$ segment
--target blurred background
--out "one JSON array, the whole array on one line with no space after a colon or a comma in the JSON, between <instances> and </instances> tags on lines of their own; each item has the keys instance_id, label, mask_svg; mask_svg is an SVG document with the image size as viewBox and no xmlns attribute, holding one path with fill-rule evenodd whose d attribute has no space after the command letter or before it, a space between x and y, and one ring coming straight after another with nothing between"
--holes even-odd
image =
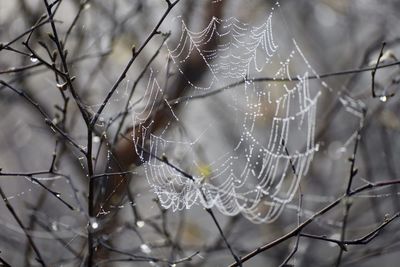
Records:
<instances>
[{"instance_id":1,"label":"blurred background","mask_svg":"<svg viewBox=\"0 0 400 267\"><path fill-rule=\"evenodd\" d=\"M271 151L296 161L277 171L285 182L279 196L291 200L283 206L266 193L262 196L278 207L279 215L266 222L259 222L246 212L223 210L258 185L257 175L249 174L240 192L226 204L220 203L212 209L235 254L242 256L286 234L346 193L351 176L353 189L368 184L399 179L399 93L399 1L357 0L282 0L278 1L260 0L179 0L171 10L165 0L109 1L93 0L81 1L65 0L50 2L56 30L65 55L60 55L44 1L24 0L12 1L0 0L0 80L5 82L0 85L0 186L5 200L0 205L0 266L40 266L35 250L39 251L46 266L87 266L91 247L95 266L228 266L235 261L220 235L216 224L205 210L200 191L167 164L179 167L202 183L218 186L232 180L251 164L257 165L257 157L247 149L257 148L258 142L244 138L249 126L256 140L268 140L274 118L302 114L300 104L302 97L297 94L281 111L274 100L281 99L286 91L274 91L268 86L284 88L282 81L252 82L199 98L194 97L249 78L315 77L297 84L309 84L310 99L316 97L314 117L306 117L304 126L296 119L284 142L274 141L278 148ZM336 205L304 227L300 232L315 238L296 235L246 261L244 266L394 266L398 257L400 230L398 220L389 219L400 210L398 186L394 182L390 186L378 187L345 197ZM243 75L241 63L236 63L233 56L246 57L246 47L230 32L224 31L235 17L238 30L263 25L272 13L271 29L262 30L273 36L277 52L266 62L259 50L251 55L263 66L262 71L248 70ZM115 90L88 138L88 127L80 110L89 117L95 114L114 85ZM347 251L328 239L353 241L374 232L372 241L346 245ZM65 71L62 58L66 60L78 101L70 86L54 68ZM307 164L297 165L296 153L303 153L305 145L313 151ZM224 36L203 32L214 18L222 19L216 26ZM92 143L93 176L89 171L88 159L82 151L88 151L88 139ZM293 50L295 52L284 76L278 72ZM157 187L169 179L175 180L172 188ZM257 115L250 115L249 106L258 106ZM256 206L256 212L269 211L269 207ZM297 181L291 192L286 194L291 181ZM296 175L300 166L308 166L300 175ZM125 69L126 77L116 84ZM132 65L126 68L133 55L135 59ZM354 158L353 176L350 158ZM91 194L93 210L89 211ZM377 63L385 68L374 69ZM382 222L385 226L375 233ZM89 175L94 182L89 186ZM188 35L192 43L185 42ZM280 184L278 180L269 187ZM258 198L249 194L248 199ZM17 215L24 228L16 220Z\"/></svg>"}]
</instances>

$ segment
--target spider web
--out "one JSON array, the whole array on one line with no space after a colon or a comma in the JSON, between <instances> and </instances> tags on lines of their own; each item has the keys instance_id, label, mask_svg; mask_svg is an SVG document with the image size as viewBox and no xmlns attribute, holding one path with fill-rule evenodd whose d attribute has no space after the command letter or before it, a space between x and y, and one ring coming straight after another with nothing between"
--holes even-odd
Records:
<instances>
[{"instance_id":1,"label":"spider web","mask_svg":"<svg viewBox=\"0 0 400 267\"><path fill-rule=\"evenodd\" d=\"M137 146L136 151L142 158L147 179L164 208L175 210L189 209L197 203L207 208L216 207L221 213L231 216L241 213L251 221L257 223L274 221L294 197L302 178L306 175L318 146L315 141L317 105L320 95L325 91L332 91L310 65L294 39L281 37L279 42L274 38L273 31L276 9L280 9L277 2L275 6L258 27L245 23L236 18L221 19L213 17L208 25L200 31L193 31L182 21L181 34L177 45L166 44L168 59L164 72L152 70L139 108L134 111L132 117L134 125L140 125L142 136L132 136ZM165 89L170 73L186 81L187 96L171 103L167 101ZM168 105L172 118L162 130L150 134L154 121L145 125L161 103ZM190 80L183 66L194 58L199 58L198 69L207 69L205 78L198 81ZM340 96L342 103L353 115L360 116L358 103L345 96ZM193 176L191 180L173 166L177 166ZM175 113L172 103L182 105L179 113ZM207 94L220 89L220 94L206 98ZM148 147L149 155L144 154L142 147ZM210 111L219 108L218 113ZM298 75L292 76L293 69ZM203 98L198 101L191 101L197 98ZM272 77L267 80L260 77Z\"/></svg>"}]
</instances>

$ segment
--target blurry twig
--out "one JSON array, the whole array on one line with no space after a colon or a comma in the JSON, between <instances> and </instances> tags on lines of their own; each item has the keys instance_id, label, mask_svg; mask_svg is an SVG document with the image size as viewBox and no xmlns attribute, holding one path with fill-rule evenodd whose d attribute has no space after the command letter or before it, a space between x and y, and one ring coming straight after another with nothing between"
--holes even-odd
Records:
<instances>
[{"instance_id":1,"label":"blurry twig","mask_svg":"<svg viewBox=\"0 0 400 267\"><path fill-rule=\"evenodd\" d=\"M13 207L6 196L1 187L0 188L0 195L4 202L7 208L17 222L21 229L22 229L32 248L36 254L38 262L43 266L47 266L46 265L44 261L39 250L35 244L32 238L25 227L18 215L16 213Z\"/></svg>"}]
</instances>

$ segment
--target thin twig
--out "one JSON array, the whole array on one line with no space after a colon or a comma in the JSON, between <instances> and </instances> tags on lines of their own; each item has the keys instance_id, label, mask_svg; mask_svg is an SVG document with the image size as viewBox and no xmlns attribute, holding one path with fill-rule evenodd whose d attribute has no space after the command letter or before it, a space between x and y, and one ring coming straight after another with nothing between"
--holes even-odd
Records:
<instances>
[{"instance_id":1,"label":"thin twig","mask_svg":"<svg viewBox=\"0 0 400 267\"><path fill-rule=\"evenodd\" d=\"M169 101L170 106L178 104L182 102L190 101L203 98L217 94L225 90L232 89L247 82L252 82L256 83L261 82L295 82L299 80L298 76L294 76L289 78L283 78L281 79L268 77L256 78L245 78L234 83L224 86L220 88L197 94L188 96L183 96ZM385 64L375 67L367 67L358 69L354 69L329 73L318 75L313 75L302 78L308 80L320 79L329 77L346 75L366 72L368 71L400 65L400 61Z\"/></svg>"},{"instance_id":2,"label":"thin twig","mask_svg":"<svg viewBox=\"0 0 400 267\"><path fill-rule=\"evenodd\" d=\"M311 223L317 218L331 210L342 202L344 198L348 197L346 193L315 213L308 219L302 223L297 227L286 234L264 245L257 248L241 258L242 263L249 260L260 253L278 245L279 244L295 236ZM396 179L398 180L383 181L375 183L366 184L357 188L353 191L351 191L350 196L352 196L362 192L371 190L396 184L400 184L400 179ZM236 262L228 266L231 267L238 266Z\"/></svg>"},{"instance_id":3,"label":"thin twig","mask_svg":"<svg viewBox=\"0 0 400 267\"><path fill-rule=\"evenodd\" d=\"M54 123L52 121L39 104L33 100L30 96L28 96L26 92L19 90L15 88L9 84L1 80L0 79L0 84L1 84L6 87L7 87L25 99L37 109L41 114L44 118L45 122L49 125L52 130L58 133L64 137L69 143L75 147L81 152L84 154L86 154L85 148L84 150L81 145L80 145L67 134L63 131Z\"/></svg>"},{"instance_id":4,"label":"thin twig","mask_svg":"<svg viewBox=\"0 0 400 267\"><path fill-rule=\"evenodd\" d=\"M7 43L5 44L0 44L0 51L8 47L25 36L25 35L29 34L39 28L46 24L51 20L49 19L47 19L31 27L27 30L16 37ZM40 18L45 18L48 16L44 15Z\"/></svg>"},{"instance_id":5,"label":"thin twig","mask_svg":"<svg viewBox=\"0 0 400 267\"><path fill-rule=\"evenodd\" d=\"M122 171L120 172L114 172L98 174L92 176L92 180L93 179L99 178L107 176L122 175L131 174L136 174L136 172L132 171Z\"/></svg>"},{"instance_id":6,"label":"thin twig","mask_svg":"<svg viewBox=\"0 0 400 267\"><path fill-rule=\"evenodd\" d=\"M143 77L150 66L151 64L158 55L165 42L170 35L171 34L166 34L168 35L165 35L161 44L159 47L147 63L140 74L138 76L132 86L124 108L124 111L120 114L122 114L122 117L118 126L113 142L115 144L120 133L123 125L128 115L128 111L131 100L137 86L139 82Z\"/></svg>"},{"instance_id":7,"label":"thin twig","mask_svg":"<svg viewBox=\"0 0 400 267\"><path fill-rule=\"evenodd\" d=\"M48 192L55 197L65 205L71 210L76 210L73 206L68 203L61 197L60 193L54 191L49 188L42 183L37 179L33 177L29 177L31 180L38 184L44 189Z\"/></svg>"},{"instance_id":8,"label":"thin twig","mask_svg":"<svg viewBox=\"0 0 400 267\"><path fill-rule=\"evenodd\" d=\"M170 261L166 259L157 258L153 257L137 255L129 252L120 250L112 247L105 243L104 241L100 240L101 245L108 249L109 250L116 253L132 257L135 261L160 262L167 263L170 265L181 263L186 261L190 261L193 257L200 253L196 252L189 256L180 259L175 261Z\"/></svg>"},{"instance_id":9,"label":"thin twig","mask_svg":"<svg viewBox=\"0 0 400 267\"><path fill-rule=\"evenodd\" d=\"M88 125L89 122L89 117L85 108L79 96L73 86L71 77L69 71L65 53L64 48L64 44L60 40L58 36L58 32L53 19L52 15L54 15L51 10L52 6L48 4L48 0L44 0L44 4L45 4L48 15L50 18L50 23L52 31L53 36L52 37L53 42L55 43L60 57L65 74L63 77L68 85L69 88L72 95L74 99L77 104L83 118Z\"/></svg>"},{"instance_id":10,"label":"thin twig","mask_svg":"<svg viewBox=\"0 0 400 267\"><path fill-rule=\"evenodd\" d=\"M42 62L37 62L39 63L32 64L25 66L18 67L14 67L1 71L0 69L0 75L3 74L7 74L20 72L31 69L38 67L42 65Z\"/></svg>"},{"instance_id":11,"label":"thin twig","mask_svg":"<svg viewBox=\"0 0 400 267\"><path fill-rule=\"evenodd\" d=\"M222 229L211 208L206 208L205 210L209 213L218 229L219 233L228 249L238 265L240 267L242 266L242 262L240 258L237 256L233 250L233 249L225 236Z\"/></svg>"},{"instance_id":12,"label":"thin twig","mask_svg":"<svg viewBox=\"0 0 400 267\"><path fill-rule=\"evenodd\" d=\"M96 113L93 117L90 123L90 127L93 127L96 123L99 117L106 106L108 102L118 87L120 83L124 80L128 71L133 63L137 57L147 45L154 36L160 33L158 29L161 25L167 16L173 8L180 0L176 0L176 1L170 4L169 4L167 9L164 13L159 21L150 34L141 46L137 51L133 48L132 51L132 56L128 63L122 72L117 80L109 91L107 95L103 101L100 107Z\"/></svg>"},{"instance_id":13,"label":"thin twig","mask_svg":"<svg viewBox=\"0 0 400 267\"><path fill-rule=\"evenodd\" d=\"M36 253L38 262L43 266L47 266L46 265L41 254L39 250L35 244L32 238L23 224L21 220L17 214L16 213L13 207L6 196L1 187L0 188L0 195L2 198L7 208L10 212L14 218L17 222L21 229L22 229L32 248L35 252Z\"/></svg>"},{"instance_id":14,"label":"thin twig","mask_svg":"<svg viewBox=\"0 0 400 267\"><path fill-rule=\"evenodd\" d=\"M344 213L342 223L340 239L343 240L345 239L347 224L348 226L348 220L350 209L352 205L352 202L350 198L351 190L354 178L358 172L358 169L355 168L356 156L358 151L358 147L361 137L361 132L363 125L363 120L365 119L362 119L360 127L357 132L352 155L351 155L350 159L349 159L351 163L349 175L349 179L347 185L346 192L347 198L345 198L345 202ZM341 245L339 248L340 249L336 262L335 266L338 267L340 266L343 254L345 250ZM365 114L364 112L364 116L365 118Z\"/></svg>"},{"instance_id":15,"label":"thin twig","mask_svg":"<svg viewBox=\"0 0 400 267\"><path fill-rule=\"evenodd\" d=\"M288 263L293 256L294 258L295 253L297 252L300 241L300 237L301 231L297 234L296 242L295 240L295 245L291 252L280 266L281 267L286 267ZM303 196L302 191L300 186L299 188L299 201L297 213L297 222L298 226L300 225L301 221L301 212L303 200ZM286 154L289 158L289 162L291 166L292 170L294 176L297 176L297 173L296 168L291 158L290 159L290 154L285 142L285 139L282 139L282 144L284 147Z\"/></svg>"},{"instance_id":16,"label":"thin twig","mask_svg":"<svg viewBox=\"0 0 400 267\"><path fill-rule=\"evenodd\" d=\"M381 48L376 64L374 68L371 73L372 80L371 85L372 97L374 98L379 97L376 95L375 88L375 75L379 65L381 57L383 56L383 51L386 44L387 43L383 42Z\"/></svg>"},{"instance_id":17,"label":"thin twig","mask_svg":"<svg viewBox=\"0 0 400 267\"><path fill-rule=\"evenodd\" d=\"M329 238L325 236L320 236L303 233L299 234L304 237L330 242L336 243L339 246L345 251L347 251L347 249L345 245L363 245L367 244L377 237L381 230L387 226L389 224L396 219L400 217L400 213L396 213L391 217L387 219L386 219L376 228L367 234L360 238L352 240L340 240Z\"/></svg>"}]
</instances>

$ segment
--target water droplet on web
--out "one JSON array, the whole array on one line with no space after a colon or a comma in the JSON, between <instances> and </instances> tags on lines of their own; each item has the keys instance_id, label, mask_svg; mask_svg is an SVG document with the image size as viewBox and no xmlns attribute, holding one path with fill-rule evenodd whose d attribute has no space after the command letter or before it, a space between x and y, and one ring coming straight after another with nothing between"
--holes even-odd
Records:
<instances>
[{"instance_id":1,"label":"water droplet on web","mask_svg":"<svg viewBox=\"0 0 400 267\"><path fill-rule=\"evenodd\" d=\"M101 140L102 139L98 136L94 136L93 138L93 142L95 143L99 143Z\"/></svg>"},{"instance_id":2,"label":"water droplet on web","mask_svg":"<svg viewBox=\"0 0 400 267\"><path fill-rule=\"evenodd\" d=\"M51 223L51 229L54 231L58 231L58 223L55 221Z\"/></svg>"},{"instance_id":3,"label":"water droplet on web","mask_svg":"<svg viewBox=\"0 0 400 267\"><path fill-rule=\"evenodd\" d=\"M320 146L318 145L320 144L316 144L315 149L315 151L319 151Z\"/></svg>"},{"instance_id":4,"label":"water droplet on web","mask_svg":"<svg viewBox=\"0 0 400 267\"><path fill-rule=\"evenodd\" d=\"M205 64L216 78L215 83L241 78L245 91L236 94L234 90L226 90L225 94L230 94L229 106L234 113L231 114L235 127L235 147L228 147L228 151L221 151L223 156L208 164L213 168L213 176L208 179L197 177L190 179L184 179L179 171L173 170L167 164L159 162L156 155L160 156L171 146L181 147L176 152L189 151L188 156L195 150L193 142L170 141L165 138L163 131L148 138L144 142L140 142L140 137L134 130L132 136L136 146L136 152L143 161L147 180L152 188L162 199L163 209L171 203L171 209L188 209L197 201L193 193L199 189L205 194L205 200L222 199L214 204L220 210L232 215L228 210L233 207L245 214L250 214L264 222L271 220L271 212L260 208L259 214L254 208L262 201L260 197L261 193L267 195L274 189L279 192L272 196L273 206L281 200L281 196L285 195L285 201L290 201L293 197L296 188L290 188L291 192L282 192L288 189L280 186L287 173L291 171L290 167L283 170L280 166L283 162L288 165L288 159L299 164L299 170L307 169L314 153L318 148L314 141L315 118L314 114L319 93L309 89L308 76L315 73L293 40L296 47L290 54L290 58L281 57L275 58L274 53L278 54L277 46L272 39L272 12L266 23L254 34L252 25L242 24L238 19L217 21L222 27L233 28L242 34L236 41L233 37L227 42L219 36L218 28L208 36L209 31L193 33L184 24L182 35L186 41L189 35L190 48L204 42L204 40L214 37L224 45L213 50L213 56L207 57L209 52L198 50ZM264 55L268 55L272 62L280 58L281 69L270 78L274 81L285 81L277 83L273 82L268 83L266 88L256 85L253 73L249 71L246 64L237 63L237 57L244 62L260 61L259 72L264 68ZM310 152L298 152L289 147L290 152L288 156L280 142L283 137L288 145L295 142L285 139L303 139L297 143L307 142ZM296 81L291 79L289 73L293 56L300 57L308 70L298 75ZM263 59L257 59L256 49L242 53L252 41L247 40L259 39L259 31L266 37L264 47L260 47L263 53ZM176 49L171 51L168 56L178 63L183 63L192 56L188 53L181 42ZM266 123L272 123L271 130L267 130L270 135L266 142L259 142L259 135L255 128ZM163 92L151 71L146 91L150 96L152 92ZM345 151L340 151L344 144L338 143L331 147L331 154L340 157ZM262 186L265 172L269 180L282 177L279 183ZM214 80L208 83L209 87L199 88L188 79L187 84L192 88L212 91ZM147 114L134 114L134 125L141 125ZM233 195L225 194L226 181L236 189ZM202 176L207 176L200 164L194 163L195 168L200 169L198 173ZM195 94L183 100L175 100L175 103L183 102L188 103L190 99L196 99ZM203 41L194 41L190 38L193 34L204 37ZM152 153L145 154L140 147L147 144ZM236 201L239 197L244 199L246 206L238 205ZM297 127L301 135L295 136L290 129ZM144 221L136 221L135 225L139 228L144 227ZM184 156L171 155L171 161L179 159ZM144 252L150 248L145 244L139 247ZM287 85L285 93L274 89L281 88ZM184 75L184 71L178 67L177 75ZM212 128L209 136L214 136L213 130L218 132L219 128ZM155 95L151 102L155 104L159 100ZM295 179L300 179L302 175L290 175ZM262 116L265 111L264 119L258 121L258 116ZM214 187L219 191L212 194ZM258 92L260 88L267 92ZM242 171L242 162L246 169ZM230 155L241 155L234 158ZM144 125L143 130L149 130ZM204 134L199 132L199 138ZM147 155L149 159L143 160ZM192 160L190 155L188 162ZM215 183L209 182L215 179ZM211 203L205 203L206 207Z\"/></svg>"},{"instance_id":5,"label":"water droplet on web","mask_svg":"<svg viewBox=\"0 0 400 267\"><path fill-rule=\"evenodd\" d=\"M346 146L345 148L342 143L338 141L333 141L335 142L330 143L328 149L328 153L331 159L332 158L333 160L337 160L341 158L342 158L344 152L345 154L346 150Z\"/></svg>"},{"instance_id":6,"label":"water droplet on web","mask_svg":"<svg viewBox=\"0 0 400 267\"><path fill-rule=\"evenodd\" d=\"M383 95L385 96L380 96L379 98L381 102L386 102L387 100L387 96Z\"/></svg>"},{"instance_id":7,"label":"water droplet on web","mask_svg":"<svg viewBox=\"0 0 400 267\"><path fill-rule=\"evenodd\" d=\"M141 220L140 220L136 222L137 227L142 228L145 224L145 222Z\"/></svg>"},{"instance_id":8,"label":"water droplet on web","mask_svg":"<svg viewBox=\"0 0 400 267\"><path fill-rule=\"evenodd\" d=\"M140 247L141 251L146 254L152 253L151 252L151 251L150 247L146 244L141 244Z\"/></svg>"},{"instance_id":9,"label":"water droplet on web","mask_svg":"<svg viewBox=\"0 0 400 267\"><path fill-rule=\"evenodd\" d=\"M31 56L30 59L31 62L34 63L38 62L38 58L37 58L33 56Z\"/></svg>"},{"instance_id":10,"label":"water droplet on web","mask_svg":"<svg viewBox=\"0 0 400 267\"><path fill-rule=\"evenodd\" d=\"M58 199L59 197L60 199L61 195L60 193L56 193L55 195Z\"/></svg>"}]
</instances>

